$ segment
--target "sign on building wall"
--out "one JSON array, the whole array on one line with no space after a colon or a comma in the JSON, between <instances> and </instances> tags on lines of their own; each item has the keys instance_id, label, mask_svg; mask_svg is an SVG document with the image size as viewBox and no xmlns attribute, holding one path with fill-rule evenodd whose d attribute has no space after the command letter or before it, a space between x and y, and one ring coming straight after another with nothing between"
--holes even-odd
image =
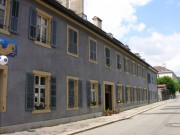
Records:
<instances>
[{"instance_id":1,"label":"sign on building wall","mask_svg":"<svg viewBox=\"0 0 180 135\"><path fill-rule=\"evenodd\" d=\"M0 55L10 56L11 57L15 57L17 54L17 46L18 46L16 41L6 38L5 38L1 36L0 37Z\"/></svg>"}]
</instances>

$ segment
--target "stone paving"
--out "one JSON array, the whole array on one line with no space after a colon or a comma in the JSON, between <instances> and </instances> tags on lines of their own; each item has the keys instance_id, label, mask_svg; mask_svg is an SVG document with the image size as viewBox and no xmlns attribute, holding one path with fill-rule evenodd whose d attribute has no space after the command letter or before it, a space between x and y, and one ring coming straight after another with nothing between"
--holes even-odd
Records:
<instances>
[{"instance_id":1,"label":"stone paving","mask_svg":"<svg viewBox=\"0 0 180 135\"><path fill-rule=\"evenodd\" d=\"M128 119L134 116L149 110L162 105L168 102L170 102L173 100L166 100L168 101L155 102L157 103L150 104L136 108L125 111L118 114L114 114L110 116L105 116L89 119L76 122L69 123L65 124L61 124L56 126L48 127L44 127L35 129L31 129L27 131L17 132L13 133L3 134L4 135L68 135L77 133L81 132L95 128L112 123L123 120Z\"/></svg>"}]
</instances>

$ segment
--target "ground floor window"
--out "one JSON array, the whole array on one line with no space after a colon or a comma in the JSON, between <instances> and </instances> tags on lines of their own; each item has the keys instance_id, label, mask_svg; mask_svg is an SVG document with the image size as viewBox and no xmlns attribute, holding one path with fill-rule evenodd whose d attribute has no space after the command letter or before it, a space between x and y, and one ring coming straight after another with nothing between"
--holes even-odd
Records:
<instances>
[{"instance_id":1,"label":"ground floor window","mask_svg":"<svg viewBox=\"0 0 180 135\"><path fill-rule=\"evenodd\" d=\"M55 109L56 107L56 77L52 76L51 77L51 73L42 71L33 70L33 72L31 73L27 73L26 76L26 110L28 111L32 111L32 113L41 113L50 112L51 109Z\"/></svg>"},{"instance_id":2,"label":"ground floor window","mask_svg":"<svg viewBox=\"0 0 180 135\"><path fill-rule=\"evenodd\" d=\"M143 100L142 89L143 88L139 88L139 90L140 102L144 101Z\"/></svg>"},{"instance_id":3,"label":"ground floor window","mask_svg":"<svg viewBox=\"0 0 180 135\"><path fill-rule=\"evenodd\" d=\"M38 75L36 75L35 78L35 93L34 91L35 96L34 94L35 102L34 100L35 105L35 109L38 110L46 109L46 108L48 104L47 101L48 103L47 97L48 99L47 92L48 94L47 89L47 77Z\"/></svg>"},{"instance_id":4,"label":"ground floor window","mask_svg":"<svg viewBox=\"0 0 180 135\"><path fill-rule=\"evenodd\" d=\"M134 94L134 99L133 97L134 102L137 102L137 91L135 87L133 88Z\"/></svg>"},{"instance_id":5,"label":"ground floor window","mask_svg":"<svg viewBox=\"0 0 180 135\"><path fill-rule=\"evenodd\" d=\"M67 79L67 109L70 110L79 109L79 107L82 107L82 101L83 103L82 98L83 98L82 91L82 81L78 79L80 78L75 77L72 77L68 76Z\"/></svg>"},{"instance_id":6,"label":"ground floor window","mask_svg":"<svg viewBox=\"0 0 180 135\"><path fill-rule=\"evenodd\" d=\"M90 107L97 107L100 103L101 105L101 85L97 82L99 81L93 80L89 80L91 81L87 81L86 84L86 89L87 101L87 105Z\"/></svg>"},{"instance_id":7,"label":"ground floor window","mask_svg":"<svg viewBox=\"0 0 180 135\"><path fill-rule=\"evenodd\" d=\"M125 89L126 96L125 94L126 98L126 102L129 103L130 103L130 95L131 97L130 93L131 95L130 90L130 86L126 86L126 91Z\"/></svg>"},{"instance_id":8,"label":"ground floor window","mask_svg":"<svg viewBox=\"0 0 180 135\"><path fill-rule=\"evenodd\" d=\"M94 81L91 81L91 104L89 105L94 106L98 105L98 82Z\"/></svg>"},{"instance_id":9,"label":"ground floor window","mask_svg":"<svg viewBox=\"0 0 180 135\"><path fill-rule=\"evenodd\" d=\"M144 89L144 100L147 101L147 89Z\"/></svg>"},{"instance_id":10,"label":"ground floor window","mask_svg":"<svg viewBox=\"0 0 180 135\"><path fill-rule=\"evenodd\" d=\"M116 93L117 99L117 103L123 103L123 94L122 85L117 85Z\"/></svg>"}]
</instances>

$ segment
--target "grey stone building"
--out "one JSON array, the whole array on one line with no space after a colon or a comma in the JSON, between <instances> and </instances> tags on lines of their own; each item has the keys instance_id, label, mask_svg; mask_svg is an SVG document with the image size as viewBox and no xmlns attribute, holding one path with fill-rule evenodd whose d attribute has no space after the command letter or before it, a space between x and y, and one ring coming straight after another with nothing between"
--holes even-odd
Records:
<instances>
[{"instance_id":1,"label":"grey stone building","mask_svg":"<svg viewBox=\"0 0 180 135\"><path fill-rule=\"evenodd\" d=\"M0 14L3 14L0 18L0 38L18 42L18 47L17 56L13 57L9 57L9 63L5 66L0 65L0 133L10 132L19 130L23 130L34 127L47 126L101 116L103 111L107 109L114 110L119 109L120 111L157 101L157 90L156 77L157 71L143 60L134 54L122 43L116 39L110 34L102 30L101 25L102 21L97 17L93 17L94 25L86 20L86 16L83 12L83 6L78 6L81 10L75 12L71 9L65 7L55 0L0 0ZM15 47L5 48L8 46L0 48L4 54L14 53ZM148 79L149 76L154 78L152 84ZM76 0L72 7L74 8L75 3L80 1ZM84 2L81 0L80 3Z\"/></svg>"}]
</instances>

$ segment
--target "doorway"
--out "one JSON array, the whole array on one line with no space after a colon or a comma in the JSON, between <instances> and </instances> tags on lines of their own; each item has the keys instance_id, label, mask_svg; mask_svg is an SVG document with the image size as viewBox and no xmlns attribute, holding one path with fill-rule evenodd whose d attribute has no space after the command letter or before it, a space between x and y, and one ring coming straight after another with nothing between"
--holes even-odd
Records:
<instances>
[{"instance_id":1,"label":"doorway","mask_svg":"<svg viewBox=\"0 0 180 135\"><path fill-rule=\"evenodd\" d=\"M7 87L7 66L0 66L0 112L5 112L6 110L6 101Z\"/></svg>"},{"instance_id":2,"label":"doorway","mask_svg":"<svg viewBox=\"0 0 180 135\"><path fill-rule=\"evenodd\" d=\"M114 109L113 100L113 85L107 84L104 85L105 91L105 98L104 109L107 110L107 109L112 110Z\"/></svg>"}]
</instances>

